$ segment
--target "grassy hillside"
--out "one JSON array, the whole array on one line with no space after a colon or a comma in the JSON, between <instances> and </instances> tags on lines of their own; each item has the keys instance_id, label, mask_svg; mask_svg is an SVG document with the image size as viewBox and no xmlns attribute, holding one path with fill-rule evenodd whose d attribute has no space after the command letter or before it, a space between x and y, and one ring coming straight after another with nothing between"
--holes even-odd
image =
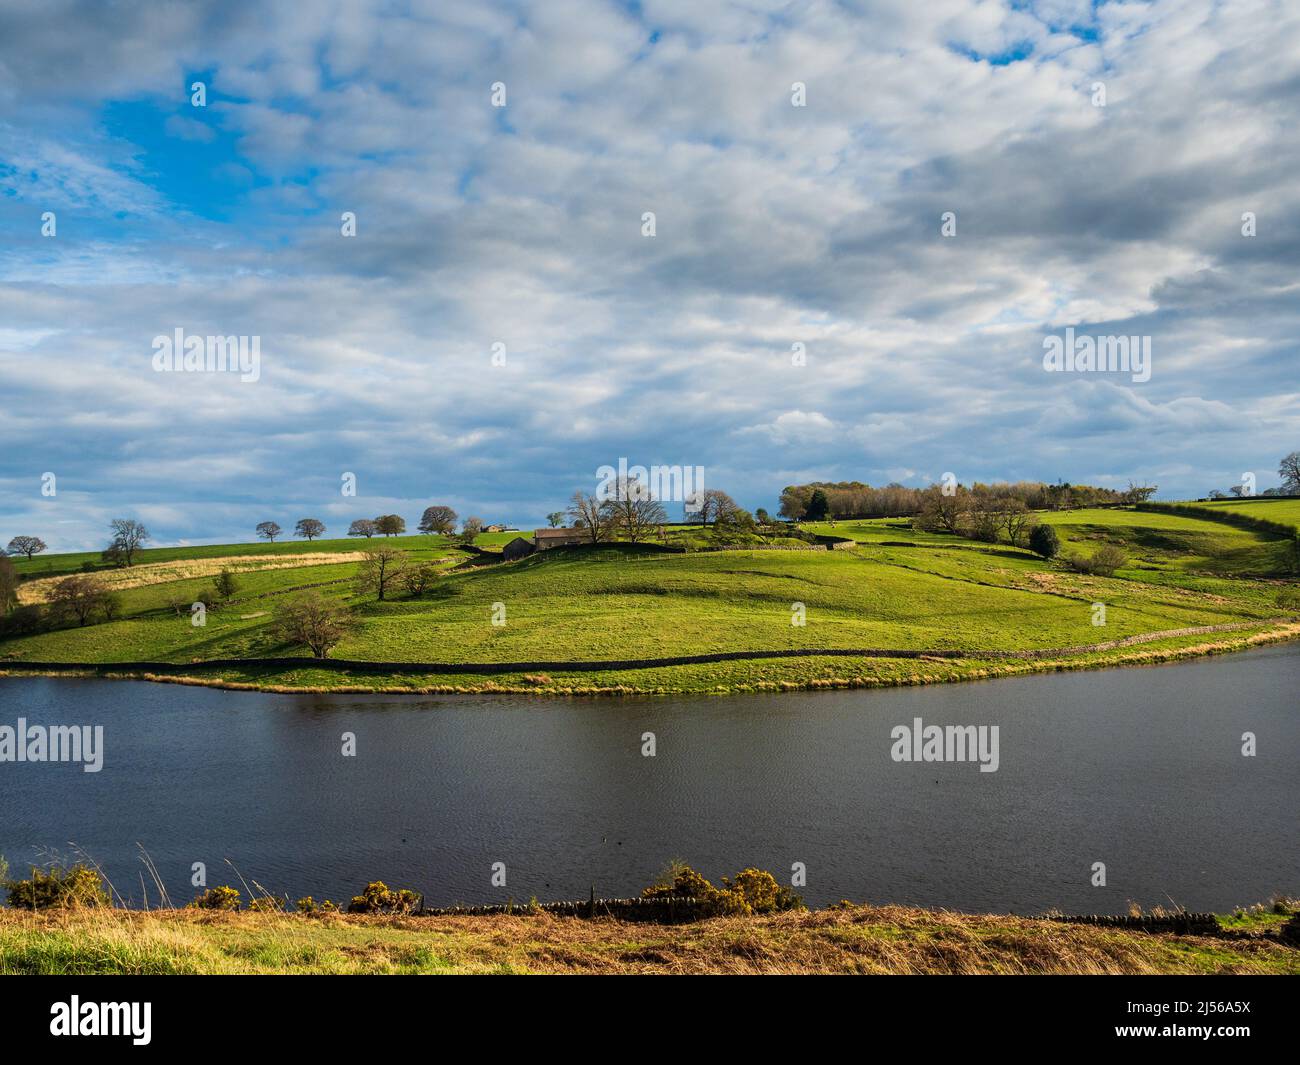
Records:
<instances>
[{"instance_id":1,"label":"grassy hillside","mask_svg":"<svg viewBox=\"0 0 1300 1065\"><path fill-rule=\"evenodd\" d=\"M1256 518L1262 518L1290 525L1300 530L1300 498L1278 498L1258 497L1250 501L1236 500L1211 501L1195 504L1209 509L1229 512Z\"/></svg>"},{"instance_id":2,"label":"grassy hillside","mask_svg":"<svg viewBox=\"0 0 1300 1065\"><path fill-rule=\"evenodd\" d=\"M1146 660L1230 648L1270 634L1289 635L1272 621L1296 610L1278 605L1281 539L1271 534L1179 515L1103 508L1045 514L1069 552L1090 553L1103 543L1121 546L1128 560L1112 578L1081 575L1020 549L913 531L897 520L827 523L808 527L859 541L849 552L739 551L678 554L629 545L558 549L510 564L462 567L470 555L436 536L383 539L437 565L443 576L425 595L378 602L355 591L358 539L158 550L142 553L140 565L103 574L118 589L123 609L118 620L0 640L0 659L89 663L156 661L177 665L215 657L255 659L306 654L277 640L271 624L284 592L309 586L349 607L360 624L332 651L333 658L385 662L572 662L699 655L718 652L874 648L971 652L960 661L829 658L774 659L606 672L557 671L546 676L353 675L314 669L279 670L255 664L219 674L224 683L339 688L633 689L648 691L738 690L796 685L897 683L1052 668L1056 664L982 661L977 652L1067 648L1202 626L1240 626L1230 633L1177 635L1133 648L1072 655L1064 665ZM209 612L205 627L196 628L169 605L199 595L223 563L240 571L236 601ZM80 556L49 556L25 565L24 601L38 601L52 574L71 572ZM1094 625L1095 603L1106 605L1105 626ZM792 625L802 603L806 624Z\"/></svg>"},{"instance_id":3,"label":"grassy hillside","mask_svg":"<svg viewBox=\"0 0 1300 1065\"><path fill-rule=\"evenodd\" d=\"M136 553L135 565L245 556L287 556L312 553L352 553L381 544L415 552L425 552L447 548L451 541L441 536L412 535L387 537L303 540L291 539L271 543L264 541L230 544L176 547L145 548ZM16 569L26 578L66 575L90 566L98 572L111 572L112 568L103 562L99 552L76 552L38 555L29 560L20 556L13 559ZM476 542L486 544L508 540L517 534L483 534Z\"/></svg>"},{"instance_id":4,"label":"grassy hillside","mask_svg":"<svg viewBox=\"0 0 1300 1065\"><path fill-rule=\"evenodd\" d=\"M0 974L344 973L819 974L1300 974L1300 950L1265 939L1230 939L1135 932L1007 916L977 916L894 907L857 907L756 917L719 918L687 925L665 926L535 915L484 917L327 917L242 913L87 911L47 916L0 909Z\"/></svg>"}]
</instances>

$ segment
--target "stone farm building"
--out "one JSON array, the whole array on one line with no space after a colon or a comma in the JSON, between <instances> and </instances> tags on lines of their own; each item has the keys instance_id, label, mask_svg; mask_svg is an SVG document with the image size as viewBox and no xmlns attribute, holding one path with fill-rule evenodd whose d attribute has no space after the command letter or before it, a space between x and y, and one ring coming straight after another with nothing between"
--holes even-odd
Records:
<instances>
[{"instance_id":1,"label":"stone farm building","mask_svg":"<svg viewBox=\"0 0 1300 1065\"><path fill-rule=\"evenodd\" d=\"M589 535L583 529L559 528L536 529L532 541L522 537L517 537L505 545L502 552L504 560L508 561L528 556L536 551L542 551L558 546L582 544L589 542Z\"/></svg>"}]
</instances>

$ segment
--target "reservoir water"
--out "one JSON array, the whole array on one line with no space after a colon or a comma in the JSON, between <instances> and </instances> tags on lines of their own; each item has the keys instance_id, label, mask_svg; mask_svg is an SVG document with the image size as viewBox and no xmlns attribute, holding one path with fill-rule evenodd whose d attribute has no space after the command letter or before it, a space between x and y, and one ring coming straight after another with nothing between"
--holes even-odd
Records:
<instances>
[{"instance_id":1,"label":"reservoir water","mask_svg":"<svg viewBox=\"0 0 1300 1065\"><path fill-rule=\"evenodd\" d=\"M91 856L131 904L158 900L139 856L144 847L177 903L192 898L192 863L205 862L209 885L247 880L277 894L346 900L372 878L425 893L429 905L558 899L635 893L676 857L714 879L752 864L789 881L795 862L808 870L802 893L813 906L843 898L981 911L1123 912L1129 903L1221 910L1300 890L1300 644L1165 666L1078 672L916 688L766 694L722 698L564 699L489 696L285 695L90 679L0 678L0 726L103 725L103 769L89 774L78 764L0 762L0 850L16 873L51 857ZM922 724L998 726L998 771L982 773L975 762L898 762L892 729ZM505 863L506 886L492 884L493 863ZM1106 886L1092 886L1097 862L1105 864ZM355 756L343 756L344 733L355 736ZM1244 733L1254 735L1255 756L1243 756ZM642 754L653 732L654 756Z\"/></svg>"}]
</instances>

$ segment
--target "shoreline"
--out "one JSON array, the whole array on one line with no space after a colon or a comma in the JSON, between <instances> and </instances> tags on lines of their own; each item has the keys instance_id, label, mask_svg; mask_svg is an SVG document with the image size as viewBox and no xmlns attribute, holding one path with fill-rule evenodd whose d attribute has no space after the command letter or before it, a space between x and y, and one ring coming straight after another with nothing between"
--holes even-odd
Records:
<instances>
[{"instance_id":1,"label":"shoreline","mask_svg":"<svg viewBox=\"0 0 1300 1065\"><path fill-rule=\"evenodd\" d=\"M548 676L509 683L490 681L480 684L380 684L378 678L417 677L445 668L445 675L504 675L534 670L534 664L474 663L435 665L384 663L352 663L336 660L300 660L282 672L318 669L341 673L359 667L376 675L376 684L286 684L194 675L185 669L234 668L227 659L208 664L122 663L33 663L30 669L18 662L0 663L0 676L67 677L143 681L275 694L499 694L570 697L575 696L627 697L709 695L904 687L1051 673L1163 664L1230 653L1300 639L1300 620L1272 619L1270 628L1234 638L1180 647L1157 648L1116 654L1111 652L1161 640L1256 628L1256 623L1246 622L1158 632L1073 648L1008 651L902 650L861 651L830 649L791 650L776 652L730 652L707 656L640 660L644 663L541 663L553 673L630 672L659 669L684 670L692 667L739 662L806 662L820 658L907 662L949 667L948 671L882 676L844 676L740 683L707 688L559 683ZM262 659L240 660L237 667L256 670Z\"/></svg>"}]
</instances>

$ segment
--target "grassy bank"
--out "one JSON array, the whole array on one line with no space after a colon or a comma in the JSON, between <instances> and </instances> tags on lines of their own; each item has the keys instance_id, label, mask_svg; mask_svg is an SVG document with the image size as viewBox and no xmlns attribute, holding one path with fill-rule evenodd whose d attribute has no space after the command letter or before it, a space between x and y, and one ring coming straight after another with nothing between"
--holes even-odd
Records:
<instances>
[{"instance_id":1,"label":"grassy bank","mask_svg":"<svg viewBox=\"0 0 1300 1065\"><path fill-rule=\"evenodd\" d=\"M110 572L121 605L118 618L84 627L68 624L0 640L0 662L163 663L148 675L223 686L323 690L702 692L917 683L1004 675L1038 670L1163 661L1297 636L1295 606L1278 603L1286 584L1278 537L1188 516L1099 508L1042 515L1060 534L1066 555L1119 545L1127 559L1113 577L1090 576L1014 547L914 531L902 520L825 523L808 528L856 540L850 551L737 551L679 554L626 545L557 549L509 564L467 567L468 553L434 536L384 540L437 567L442 576L419 597L400 592L381 602L354 589L359 540L167 549L143 555L140 566ZM309 587L347 607L358 624L331 652L335 659L390 663L594 662L740 652L878 648L962 653L960 660L857 657L757 658L745 661L607 671L527 670L491 676L390 671L382 674L260 665L257 660L305 654L275 636L274 615L284 596ZM1234 627L1213 635L1175 635L1142 645L1019 662L982 658L979 653L1072 648L1205 626ZM240 590L232 603L210 610L202 628L172 605L203 593L224 563L239 571ZM24 564L23 598L34 602L75 556L53 556ZM199 660L244 659L247 664L214 672L186 667Z\"/></svg>"},{"instance_id":2,"label":"grassy bank","mask_svg":"<svg viewBox=\"0 0 1300 1065\"><path fill-rule=\"evenodd\" d=\"M253 973L536 973L583 974L682 973L1109 974L1300 973L1300 951L1272 941L1154 934L1008 916L978 916L895 907L856 907L745 918L719 918L688 925L654 926L601 919L590 921L544 915L480 917L322 917L243 913L87 911L47 916L0 910L0 974Z\"/></svg>"}]
</instances>

